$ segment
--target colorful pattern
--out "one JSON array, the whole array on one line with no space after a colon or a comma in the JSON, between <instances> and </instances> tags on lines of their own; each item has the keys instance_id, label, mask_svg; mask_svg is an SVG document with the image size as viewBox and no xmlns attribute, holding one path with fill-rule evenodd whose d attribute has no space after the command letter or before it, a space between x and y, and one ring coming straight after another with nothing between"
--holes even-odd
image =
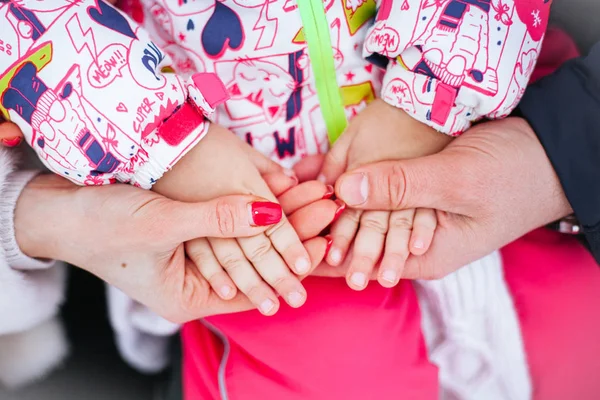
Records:
<instances>
[{"instance_id":1,"label":"colorful pattern","mask_svg":"<svg viewBox=\"0 0 600 400\"><path fill-rule=\"evenodd\" d=\"M148 187L205 135L209 125L192 111L197 108L206 116L226 95L231 98L217 108L212 120L225 126L266 155L288 167L307 155L325 152L329 147L327 132L316 90L315 77L296 0L124 0L121 5L144 30L101 0L59 1L0 1L0 65L0 105L2 112L25 129L26 137L50 169L81 184L105 184L119 179ZM353 117L377 95L444 133L459 134L478 118L505 116L518 102L534 67L548 16L550 0L381 0L323 0L339 88L347 117ZM225 85L226 94L213 77L215 73ZM209 91L214 102L203 101ZM387 66L387 72L374 65Z\"/></svg>"},{"instance_id":2,"label":"colorful pattern","mask_svg":"<svg viewBox=\"0 0 600 400\"><path fill-rule=\"evenodd\" d=\"M195 75L186 81L169 72L171 60L149 37L147 33L105 2L88 1L11 1L0 6L0 44L0 112L21 127L27 140L49 169L79 184L97 185L121 181L148 188L185 153L203 137L209 127L204 118L225 96L225 89L214 75Z\"/></svg>"},{"instance_id":3,"label":"colorful pattern","mask_svg":"<svg viewBox=\"0 0 600 400\"><path fill-rule=\"evenodd\" d=\"M376 22L367 35L364 51L365 56L377 54L393 60L387 67L382 96L389 103L403 109L421 121L445 133L456 135L467 129L471 123L483 117L496 118L508 115L520 100L534 68L548 20L551 0L382 0Z\"/></svg>"}]
</instances>

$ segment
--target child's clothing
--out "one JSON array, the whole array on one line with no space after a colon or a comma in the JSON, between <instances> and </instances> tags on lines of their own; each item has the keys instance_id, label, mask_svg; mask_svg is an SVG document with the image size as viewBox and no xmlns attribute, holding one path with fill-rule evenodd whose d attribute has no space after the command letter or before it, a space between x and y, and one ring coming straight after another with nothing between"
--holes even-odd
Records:
<instances>
[{"instance_id":1,"label":"child's clothing","mask_svg":"<svg viewBox=\"0 0 600 400\"><path fill-rule=\"evenodd\" d=\"M118 180L148 187L205 135L209 124L202 119L229 95L231 99L217 108L212 120L226 127L268 156L289 167L306 155L328 151L326 107L335 107L336 92L323 97L322 71L314 67L331 61L336 72L339 101L350 118L378 96L444 133L459 134L478 118L506 116L519 101L535 64L551 6L549 0L386 0L376 4L374 0L297 0L200 0L130 1L126 5L134 19L148 30L148 34L102 1L85 0L64 2L10 1L0 7L0 17L5 21L0 28L0 110L23 129L26 138L51 170L81 184L103 184ZM186 350L185 369L187 398L235 398L318 398L325 395L348 398L386 397L405 389L408 398L435 398L436 392L421 389L437 379L435 368L418 356L423 349L415 293L407 282L390 291L373 285L364 293L355 293L339 280L309 278L306 283L310 301L299 310L282 309L276 317L264 318L253 312L207 318L207 322L228 339L223 353L198 322L189 324L184 332ZM465 390L470 385L505 379L516 392L508 398L527 398L531 392L525 364L512 370L519 377L481 374L457 382L461 397L493 398L481 392ZM492 254L484 273L495 277L500 300L480 292L492 304L504 304L504 315L483 314L468 323L478 331L493 317L510 325L516 318L501 275L499 259ZM471 281L468 287L421 282L419 286L427 289L423 311L449 309L451 299L485 282ZM332 60L322 59L326 39L308 44L298 7L307 7L330 33ZM452 334L454 326L445 321L424 325L429 339ZM517 338L505 352L524 360L517 323L511 333ZM414 376L398 376L399 364L415 362ZM453 359L453 351L443 353L437 361L443 370ZM479 371L493 360L482 356L485 350L476 353ZM455 391L441 380L443 396ZM217 369L221 356L231 361ZM456 320L465 321L465 315L459 313ZM492 345L484 336L483 347Z\"/></svg>"}]
</instances>

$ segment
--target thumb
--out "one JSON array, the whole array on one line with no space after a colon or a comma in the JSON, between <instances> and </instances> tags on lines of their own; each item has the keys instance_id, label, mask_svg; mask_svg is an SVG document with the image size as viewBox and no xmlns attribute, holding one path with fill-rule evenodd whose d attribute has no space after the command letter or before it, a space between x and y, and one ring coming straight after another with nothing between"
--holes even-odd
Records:
<instances>
[{"instance_id":1,"label":"thumb","mask_svg":"<svg viewBox=\"0 0 600 400\"><path fill-rule=\"evenodd\" d=\"M256 196L227 196L204 202L193 203L173 202L168 205L168 211L163 218L166 226L173 226L173 237L182 242L201 237L215 237L224 238L253 236L263 232L271 226L280 222L283 215L282 209L280 205Z\"/></svg>"},{"instance_id":2,"label":"thumb","mask_svg":"<svg viewBox=\"0 0 600 400\"><path fill-rule=\"evenodd\" d=\"M411 160L391 161L377 163L364 166L344 174L336 183L336 195L349 206L360 209L377 210L396 210L421 207L426 208L433 208L445 211L452 211L454 194L460 190L457 184L457 173L450 168L455 166L448 163L447 158L442 152L434 155ZM455 164L459 160L452 160Z\"/></svg>"},{"instance_id":3,"label":"thumb","mask_svg":"<svg viewBox=\"0 0 600 400\"><path fill-rule=\"evenodd\" d=\"M332 184L346 171L348 160L348 151L354 135L350 134L350 132L345 132L335 143L326 155L322 166L320 174L317 179L322 182L328 184Z\"/></svg>"}]
</instances>

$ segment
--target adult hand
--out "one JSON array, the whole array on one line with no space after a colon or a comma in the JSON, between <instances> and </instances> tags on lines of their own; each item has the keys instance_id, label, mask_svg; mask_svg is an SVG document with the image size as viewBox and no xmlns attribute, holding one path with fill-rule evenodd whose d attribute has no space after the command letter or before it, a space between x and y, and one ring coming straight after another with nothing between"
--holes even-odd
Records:
<instances>
[{"instance_id":1,"label":"adult hand","mask_svg":"<svg viewBox=\"0 0 600 400\"><path fill-rule=\"evenodd\" d=\"M359 168L343 175L336 183L336 195L351 207L369 210L396 210L420 207L437 209L439 221L431 248L424 256L409 258L403 274L404 278L436 279L505 245L532 230L568 215L572 212L558 179L539 141L529 125L523 119L509 118L478 125L454 141L440 153L417 159L379 163ZM331 275L331 271L324 266L324 275Z\"/></svg>"}]
</instances>

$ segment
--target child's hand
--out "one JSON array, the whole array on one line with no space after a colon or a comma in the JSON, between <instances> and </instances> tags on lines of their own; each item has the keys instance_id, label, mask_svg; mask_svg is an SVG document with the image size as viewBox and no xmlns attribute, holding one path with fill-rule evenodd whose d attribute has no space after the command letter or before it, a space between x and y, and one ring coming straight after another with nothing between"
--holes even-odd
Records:
<instances>
[{"instance_id":1,"label":"child's hand","mask_svg":"<svg viewBox=\"0 0 600 400\"><path fill-rule=\"evenodd\" d=\"M347 275L347 280L350 287L361 291L366 287L373 269L384 253L378 276L380 284L387 287L395 286L400 279L405 262L410 253L420 255L425 253L431 243L437 223L435 211L428 209L406 210L390 212L386 211L363 211L347 209L331 229L333 244L326 261L335 266L342 264L348 252L353 253ZM321 171L320 180L331 184L344 172L373 162L411 158L429 155L441 151L452 139L417 121L401 110L389 105L379 99L374 101L363 111L351 121L349 126L327 155Z\"/></svg>"},{"instance_id":2,"label":"child's hand","mask_svg":"<svg viewBox=\"0 0 600 400\"><path fill-rule=\"evenodd\" d=\"M215 291L225 299L234 298L236 285L264 315L272 315L278 310L279 300L273 289L293 307L300 307L306 299L306 293L298 278L290 269L298 275L309 273L311 260L299 237L284 215L279 223L268 229L265 233L246 238L228 239L211 238L198 241L203 247L196 245L196 251L201 253L204 261L199 264L199 272L210 281ZM224 195L239 194L251 194L263 197L272 203L277 200L261 177L261 168L270 168L273 164L255 151L229 131L213 124L207 136L181 160L176 164L172 170L156 183L155 190L168 197L183 201L196 201L216 198ZM251 210L256 217L255 222L259 225L281 217L281 208L270 210L267 202L263 210Z\"/></svg>"}]
</instances>

